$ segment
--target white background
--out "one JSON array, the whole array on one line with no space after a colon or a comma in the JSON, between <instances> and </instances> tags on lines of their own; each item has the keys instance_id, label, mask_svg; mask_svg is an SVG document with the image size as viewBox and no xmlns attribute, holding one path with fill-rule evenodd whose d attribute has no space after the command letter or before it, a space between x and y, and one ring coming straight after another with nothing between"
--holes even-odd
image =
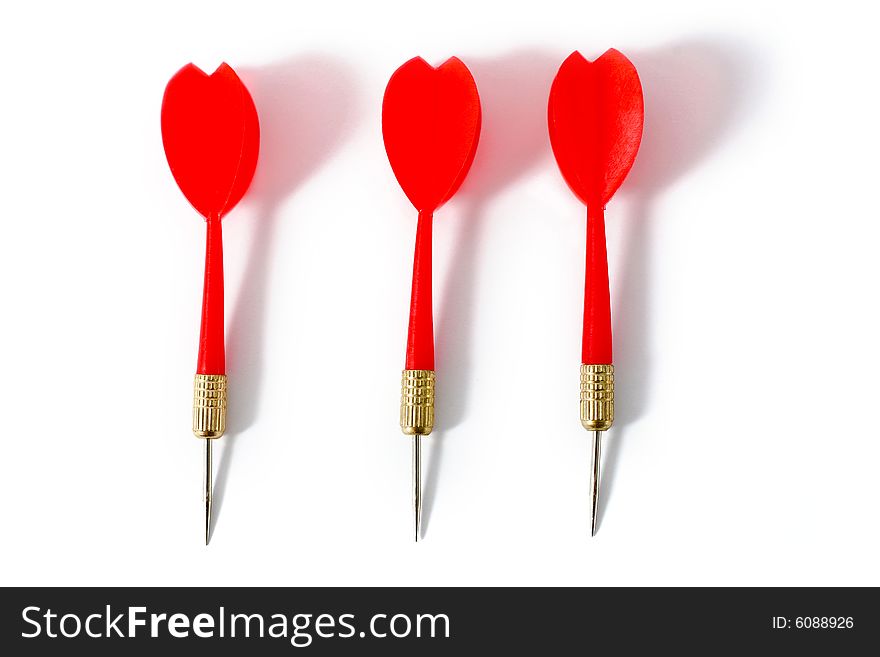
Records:
<instances>
[{"instance_id":1,"label":"white background","mask_svg":"<svg viewBox=\"0 0 880 657\"><path fill-rule=\"evenodd\" d=\"M880 584L878 392L880 244L876 19L858 3L837 2L820 12L810 3L602 2L239 2L17 3L0 22L4 93L0 113L3 236L0 242L0 395L3 447L0 457L0 580L4 584L431 585ZM607 437L602 521L597 538L588 537L588 434L578 425L578 395L585 212L563 183L549 150L545 113L549 84L562 59L576 48L592 59L610 46L627 53L642 75L646 109L645 139L635 167L607 212L617 374L617 422ZM435 317L438 363L437 431L428 441L425 540L415 545L411 538L409 444L397 427L416 215L389 170L380 132L380 101L390 73L416 53L436 64L455 53L471 67L483 101L483 132L471 175L435 221ZM202 541L201 444L189 433L204 250L204 224L173 183L162 149L158 115L165 83L189 60L210 71L225 59L252 90L262 124L262 151L252 190L225 222L230 430L218 452L216 530L207 550Z\"/></svg>"}]
</instances>

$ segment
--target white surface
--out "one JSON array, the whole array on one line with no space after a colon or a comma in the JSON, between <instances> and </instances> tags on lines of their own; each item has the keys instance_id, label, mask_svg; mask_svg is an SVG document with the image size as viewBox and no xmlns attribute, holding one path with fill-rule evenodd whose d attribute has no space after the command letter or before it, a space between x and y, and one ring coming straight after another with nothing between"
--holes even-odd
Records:
<instances>
[{"instance_id":1,"label":"white surface","mask_svg":"<svg viewBox=\"0 0 880 657\"><path fill-rule=\"evenodd\" d=\"M0 32L5 94L0 110L4 235L0 243L0 392L4 451L0 460L0 580L4 584L428 585L433 584L880 584L877 399L880 217L877 211L877 21L858 3L767 9L767 4L543 2L499 3L150 3L137 11L117 3L19 3L5 10ZM545 122L547 89L558 65L574 48L593 58L612 45L629 55L642 75L648 116L642 152L608 214L619 418L606 443L604 516L597 538L588 538L588 437L577 418L585 212L564 185L550 154ZM411 542L409 444L396 427L416 217L386 164L379 123L384 84L396 67L417 53L436 63L455 53L472 68L484 103L483 135L473 168L459 194L435 219L435 311L438 363L438 432L429 443L425 541ZM216 530L208 550L201 544L200 447L189 430L202 278L203 225L169 175L161 143L158 112L166 80L189 60L210 71L224 59L237 69L253 93L262 122L263 150L252 191L224 223L231 430L219 455Z\"/></svg>"}]
</instances>

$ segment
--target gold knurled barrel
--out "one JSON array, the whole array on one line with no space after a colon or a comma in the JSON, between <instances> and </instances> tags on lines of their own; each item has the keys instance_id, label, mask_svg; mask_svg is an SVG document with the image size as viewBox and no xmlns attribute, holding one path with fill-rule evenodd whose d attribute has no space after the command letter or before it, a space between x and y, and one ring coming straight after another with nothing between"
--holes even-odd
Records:
<instances>
[{"instance_id":1,"label":"gold knurled barrel","mask_svg":"<svg viewBox=\"0 0 880 657\"><path fill-rule=\"evenodd\" d=\"M614 417L614 365L596 365L582 364L580 372L580 416L583 427L591 431L604 431L611 427Z\"/></svg>"},{"instance_id":2,"label":"gold knurled barrel","mask_svg":"<svg viewBox=\"0 0 880 657\"><path fill-rule=\"evenodd\" d=\"M435 372L431 370L404 370L402 374L402 385L400 415L400 426L405 435L429 435L432 431L434 423L434 406Z\"/></svg>"},{"instance_id":3,"label":"gold knurled barrel","mask_svg":"<svg viewBox=\"0 0 880 657\"><path fill-rule=\"evenodd\" d=\"M193 433L197 438L213 439L221 437L225 431L226 425L227 401L227 377L223 375L216 375L196 374L194 384L193 423Z\"/></svg>"}]
</instances>

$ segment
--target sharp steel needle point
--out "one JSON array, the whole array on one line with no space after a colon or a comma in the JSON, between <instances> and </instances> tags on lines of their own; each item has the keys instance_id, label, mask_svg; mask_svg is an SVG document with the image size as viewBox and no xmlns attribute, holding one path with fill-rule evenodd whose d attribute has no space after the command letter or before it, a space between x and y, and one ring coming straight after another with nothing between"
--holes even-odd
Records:
<instances>
[{"instance_id":1,"label":"sharp steel needle point","mask_svg":"<svg viewBox=\"0 0 880 657\"><path fill-rule=\"evenodd\" d=\"M421 444L419 435L413 435L412 460L412 477L415 541L418 542L420 538L421 530L420 526L421 522Z\"/></svg>"},{"instance_id":2,"label":"sharp steel needle point","mask_svg":"<svg viewBox=\"0 0 880 657\"><path fill-rule=\"evenodd\" d=\"M599 490L600 476L601 446L601 431L592 431L592 451L591 474L590 478L591 486L591 535L595 537L597 528Z\"/></svg>"},{"instance_id":3,"label":"sharp steel needle point","mask_svg":"<svg viewBox=\"0 0 880 657\"><path fill-rule=\"evenodd\" d=\"M210 536L212 512L212 443L211 439L205 439L204 464L204 489L205 511L205 545L207 546L209 542Z\"/></svg>"}]
</instances>

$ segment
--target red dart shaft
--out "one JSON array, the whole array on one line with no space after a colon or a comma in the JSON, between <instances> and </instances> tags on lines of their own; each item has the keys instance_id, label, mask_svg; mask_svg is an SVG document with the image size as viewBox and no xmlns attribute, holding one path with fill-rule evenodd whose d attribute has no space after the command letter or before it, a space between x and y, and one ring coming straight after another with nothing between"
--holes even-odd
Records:
<instances>
[{"instance_id":1,"label":"red dart shaft","mask_svg":"<svg viewBox=\"0 0 880 657\"><path fill-rule=\"evenodd\" d=\"M609 280L606 244L604 210L599 203L588 205L583 331L582 364L605 365L612 365L612 335Z\"/></svg>"},{"instance_id":2,"label":"red dart shaft","mask_svg":"<svg viewBox=\"0 0 880 657\"><path fill-rule=\"evenodd\" d=\"M423 210L419 214L414 254L411 299L405 370L435 370L434 357L432 295L432 212Z\"/></svg>"},{"instance_id":3,"label":"red dart shaft","mask_svg":"<svg viewBox=\"0 0 880 657\"><path fill-rule=\"evenodd\" d=\"M205 270L197 374L218 375L225 375L224 316L224 294L222 224L219 215L208 217L207 223Z\"/></svg>"}]
</instances>

